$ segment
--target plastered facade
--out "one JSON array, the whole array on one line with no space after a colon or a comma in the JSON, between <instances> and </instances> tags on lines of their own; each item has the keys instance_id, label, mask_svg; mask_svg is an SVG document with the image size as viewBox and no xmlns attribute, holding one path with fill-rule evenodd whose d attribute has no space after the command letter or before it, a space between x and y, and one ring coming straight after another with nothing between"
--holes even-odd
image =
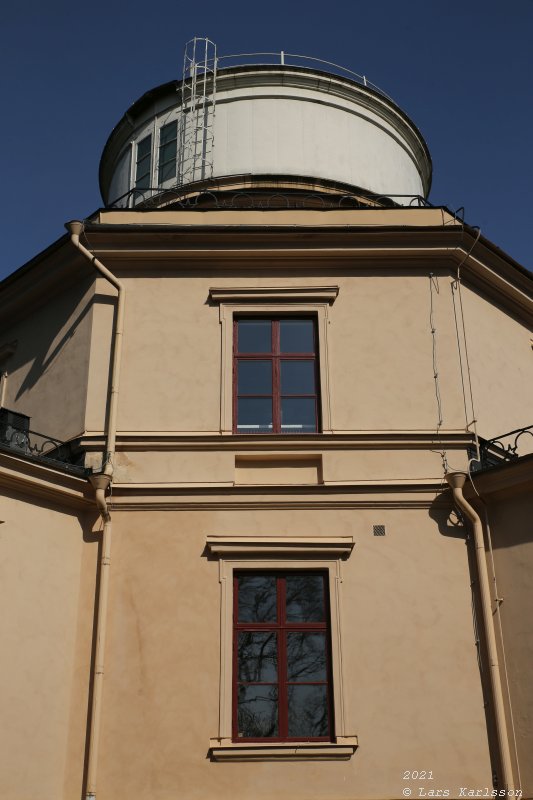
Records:
<instances>
[{"instance_id":1,"label":"plastered facade","mask_svg":"<svg viewBox=\"0 0 533 800\"><path fill-rule=\"evenodd\" d=\"M102 212L85 231L89 246L126 287L125 320L113 484L109 502L113 531L97 797L103 800L188 798L372 799L400 797L405 787L447 790L457 798L461 788L490 789L499 764L491 726L491 708L480 675L471 585L475 581L467 529L457 517L444 478L445 469L466 469L474 440L465 339L479 435L486 437L529 422L526 398L532 395L531 317L533 302L527 279L481 242L470 259L460 224L440 209L304 215L300 212L232 212L230 219L191 212ZM18 616L8 620L6 640L12 658L7 683L7 720L0 749L7 758L0 793L7 800L79 798L84 791L102 525L89 482L32 466L30 460L2 454L0 535L6 544L7 596ZM352 553L338 559L344 738L355 743L345 759L216 761L212 743L220 738L222 622L221 561L206 550L209 536L285 539L353 537ZM8 319L2 341L19 341L7 379L6 406L30 414L37 429L76 439L94 470L101 467L108 409L115 292L103 279L84 273L81 284L51 294L38 319L63 319L38 345L35 318ZM321 398L328 424L317 436L235 436L228 430L223 387L231 377L231 360L224 356L224 314L252 308L322 315ZM521 576L502 649L512 651L511 683L524 711L517 761L526 761L532 700L520 677L529 651L512 644L523 633L517 614L530 556L526 540L496 557L496 570ZM84 261L67 239L60 247L66 268L83 270ZM403 780L405 771L433 770L432 785ZM30 388L26 381L35 348L43 351ZM457 270L460 263L464 323L458 314ZM527 540L527 513L520 511L522 538ZM521 392L510 391L511 376L519 376ZM27 284L21 276L18 290L22 307ZM292 556L295 564L313 563L308 555ZM309 290L310 298L295 299L294 290ZM374 525L385 525L385 536L374 536ZM34 269L46 272L52 255ZM505 539L505 521L493 523ZM267 299L252 299L262 289Z\"/></svg>"}]
</instances>

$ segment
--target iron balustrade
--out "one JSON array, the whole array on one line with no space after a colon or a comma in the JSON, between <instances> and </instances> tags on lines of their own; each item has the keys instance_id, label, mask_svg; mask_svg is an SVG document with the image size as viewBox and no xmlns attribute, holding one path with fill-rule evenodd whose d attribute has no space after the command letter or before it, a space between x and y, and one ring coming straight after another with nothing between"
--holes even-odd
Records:
<instances>
[{"instance_id":1,"label":"iron balustrade","mask_svg":"<svg viewBox=\"0 0 533 800\"><path fill-rule=\"evenodd\" d=\"M480 451L480 460L472 459L472 471L478 471L502 465L506 463L513 462L521 456L533 452L533 425L527 427L519 428L492 438L488 440L480 439L479 449ZM527 449L526 441L530 441L531 448Z\"/></svg>"},{"instance_id":2,"label":"iron balustrade","mask_svg":"<svg viewBox=\"0 0 533 800\"><path fill-rule=\"evenodd\" d=\"M83 458L83 453L76 452L72 442L64 442L56 438L37 432L23 425L16 425L4 415L0 412L0 449L6 449L15 454L25 456L46 465L58 467L77 475L84 476L90 471L78 462Z\"/></svg>"},{"instance_id":3,"label":"iron balustrade","mask_svg":"<svg viewBox=\"0 0 533 800\"><path fill-rule=\"evenodd\" d=\"M395 208L403 210L411 208L435 208L430 202L420 195L391 194L387 195L341 194L293 191L278 191L270 193L264 191L240 190L236 192L200 190L195 194L191 194L194 190L194 186L188 185L186 193L182 187L167 188L157 187L133 188L108 204L106 208L180 208L188 210L250 210L309 209L313 210L370 209Z\"/></svg>"}]
</instances>

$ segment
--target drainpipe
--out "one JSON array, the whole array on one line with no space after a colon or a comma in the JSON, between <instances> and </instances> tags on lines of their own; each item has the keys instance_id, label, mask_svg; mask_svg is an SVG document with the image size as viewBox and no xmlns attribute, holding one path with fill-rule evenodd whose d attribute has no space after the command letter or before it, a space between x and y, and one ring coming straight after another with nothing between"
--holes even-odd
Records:
<instances>
[{"instance_id":1,"label":"drainpipe","mask_svg":"<svg viewBox=\"0 0 533 800\"><path fill-rule=\"evenodd\" d=\"M472 525L484 628L488 654L490 681L498 745L501 762L503 787L506 791L513 789L514 783L508 733L497 648L491 599L490 586L487 567L482 523L480 517L472 506L468 503L463 494L463 489L467 476L463 471L446 474L446 479L452 490L454 500L457 507L468 519Z\"/></svg>"},{"instance_id":2,"label":"drainpipe","mask_svg":"<svg viewBox=\"0 0 533 800\"><path fill-rule=\"evenodd\" d=\"M95 800L96 796L98 757L101 723L107 618L110 561L112 532L112 522L106 499L106 494L113 480L114 463L116 447L117 414L124 320L125 290L123 285L79 240L84 227L82 222L73 221L66 224L73 245L88 259L98 272L110 282L118 291L116 320L114 333L113 360L111 370L111 384L109 402L109 410L106 428L106 448L101 472L89 476L95 492L95 501L103 522L99 588L96 624L96 642L93 681L93 694L89 730L89 747L87 769L87 783L86 796L87 800Z\"/></svg>"},{"instance_id":3,"label":"drainpipe","mask_svg":"<svg viewBox=\"0 0 533 800\"><path fill-rule=\"evenodd\" d=\"M112 523L106 500L106 494L111 482L111 476L103 472L89 476L95 492L95 500L103 521L102 541L100 567L100 577L96 625L96 639L93 681L93 691L89 732L89 746L87 768L87 781L86 800L95 800L96 795L98 757L101 723L105 654L105 646L107 626L107 612L109 588L110 555L111 551Z\"/></svg>"}]
</instances>

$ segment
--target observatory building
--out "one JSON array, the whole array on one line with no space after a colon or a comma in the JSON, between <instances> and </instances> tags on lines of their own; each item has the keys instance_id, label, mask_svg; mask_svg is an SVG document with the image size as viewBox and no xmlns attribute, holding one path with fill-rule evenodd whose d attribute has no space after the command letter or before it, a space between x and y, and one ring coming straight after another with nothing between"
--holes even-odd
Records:
<instances>
[{"instance_id":1,"label":"observatory building","mask_svg":"<svg viewBox=\"0 0 533 800\"><path fill-rule=\"evenodd\" d=\"M533 796L532 584L533 448L533 282L532 275L450 209L429 203L432 163L423 135L400 107L370 81L335 64L283 53L220 57L209 39L195 39L186 46L183 77L148 91L126 111L108 138L99 167L103 207L81 221L70 221L65 235L0 283L0 529L2 545L3 662L0 796L6 800L94 798L101 800L374 800L398 797Z\"/></svg>"}]
</instances>

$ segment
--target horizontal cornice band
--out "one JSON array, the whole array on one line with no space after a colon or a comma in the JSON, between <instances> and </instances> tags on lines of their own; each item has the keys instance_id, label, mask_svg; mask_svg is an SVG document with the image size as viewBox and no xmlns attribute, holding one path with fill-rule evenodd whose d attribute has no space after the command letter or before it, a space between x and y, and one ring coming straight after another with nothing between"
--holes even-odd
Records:
<instances>
[{"instance_id":1,"label":"horizontal cornice band","mask_svg":"<svg viewBox=\"0 0 533 800\"><path fill-rule=\"evenodd\" d=\"M61 471L22 459L10 454L0 452L0 485L10 489L40 497L44 500L79 509L85 509L94 505L93 492L87 480L66 474Z\"/></svg>"},{"instance_id":2,"label":"horizontal cornice band","mask_svg":"<svg viewBox=\"0 0 533 800\"><path fill-rule=\"evenodd\" d=\"M156 451L160 450L181 451L217 451L270 453L285 452L297 453L304 452L318 453L331 450L408 449L430 449L436 447L447 449L464 449L474 444L474 436L464 431L450 430L437 434L433 431L368 431L320 434L293 438L285 436L229 435L217 433L204 434L200 433L190 434L166 432L118 432L117 437L117 451ZM79 441L81 448L90 451L101 451L106 444L102 432L87 432Z\"/></svg>"}]
</instances>

